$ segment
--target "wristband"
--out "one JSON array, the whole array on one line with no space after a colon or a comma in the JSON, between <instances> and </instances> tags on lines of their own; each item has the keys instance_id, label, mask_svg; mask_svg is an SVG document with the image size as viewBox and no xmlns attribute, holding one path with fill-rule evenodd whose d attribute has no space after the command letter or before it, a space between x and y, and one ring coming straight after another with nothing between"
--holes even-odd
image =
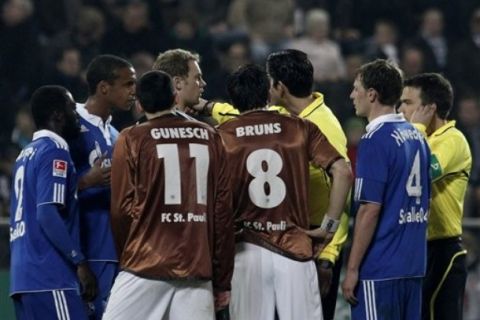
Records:
<instances>
[{"instance_id":1,"label":"wristband","mask_svg":"<svg viewBox=\"0 0 480 320\"><path fill-rule=\"evenodd\" d=\"M328 231L326 232L332 233L336 232L340 224L340 220L330 218L328 215L325 215L323 219L322 223L320 227L323 230Z\"/></svg>"}]
</instances>

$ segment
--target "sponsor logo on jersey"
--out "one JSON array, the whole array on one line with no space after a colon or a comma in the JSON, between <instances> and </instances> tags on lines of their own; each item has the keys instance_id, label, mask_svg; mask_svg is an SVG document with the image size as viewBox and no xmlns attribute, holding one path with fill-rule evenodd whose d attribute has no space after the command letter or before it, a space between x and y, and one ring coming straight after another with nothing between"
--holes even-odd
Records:
<instances>
[{"instance_id":1,"label":"sponsor logo on jersey","mask_svg":"<svg viewBox=\"0 0 480 320\"><path fill-rule=\"evenodd\" d=\"M66 161L62 160L57 160L56 158L53 162L53 176L55 177L59 177L66 178L67 176L67 169L68 165Z\"/></svg>"}]
</instances>

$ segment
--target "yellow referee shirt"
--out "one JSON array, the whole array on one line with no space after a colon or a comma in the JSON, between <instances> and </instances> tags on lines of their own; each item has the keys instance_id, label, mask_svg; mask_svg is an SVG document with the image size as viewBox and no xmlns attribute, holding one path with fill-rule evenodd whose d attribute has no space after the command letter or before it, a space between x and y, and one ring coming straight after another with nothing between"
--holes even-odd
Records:
<instances>
[{"instance_id":1,"label":"yellow referee shirt","mask_svg":"<svg viewBox=\"0 0 480 320\"><path fill-rule=\"evenodd\" d=\"M299 117L307 119L316 124L336 150L348 161L347 152L347 140L345 135L338 120L330 109L325 105L322 93L315 92L313 94L316 99L299 114ZM329 177L324 170L310 166L310 193L309 197L310 219L311 225L320 226L325 213L329 205L330 181ZM330 244L322 251L319 258L327 260L334 263L337 259L342 246L347 239L349 215L345 212L342 214L340 226ZM215 103L212 109L212 116L218 123L222 123L240 113L234 107L226 103ZM271 106L269 110L276 110L282 113L289 114L285 108L278 106Z\"/></svg>"},{"instance_id":2,"label":"yellow referee shirt","mask_svg":"<svg viewBox=\"0 0 480 320\"><path fill-rule=\"evenodd\" d=\"M427 236L428 240L433 240L459 236L462 234L462 223L464 199L466 191L472 163L472 159L469 146L465 137L455 126L455 121L449 121L426 138L432 153L431 163L432 191L432 197L428 222ZM420 124L415 125L426 137L426 129L424 125Z\"/></svg>"}]
</instances>

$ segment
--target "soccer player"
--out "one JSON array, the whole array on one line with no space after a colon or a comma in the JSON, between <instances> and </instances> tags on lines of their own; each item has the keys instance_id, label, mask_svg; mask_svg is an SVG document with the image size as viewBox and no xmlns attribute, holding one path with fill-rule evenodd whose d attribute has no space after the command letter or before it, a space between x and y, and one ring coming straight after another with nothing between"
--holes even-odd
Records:
<instances>
[{"instance_id":1,"label":"soccer player","mask_svg":"<svg viewBox=\"0 0 480 320\"><path fill-rule=\"evenodd\" d=\"M423 297L422 316L424 320L438 319L461 320L463 313L463 301L467 275L466 262L466 251L462 245L462 221L464 200L471 168L472 160L470 149L465 137L455 126L455 121L448 120L453 102L453 91L449 81L439 74L432 73L418 75L405 80L403 92L399 109L426 137L432 153L430 170L432 178L432 198L427 233L427 270L423 285Z\"/></svg>"},{"instance_id":2,"label":"soccer player","mask_svg":"<svg viewBox=\"0 0 480 320\"><path fill-rule=\"evenodd\" d=\"M85 104L77 104L77 111L80 116L81 130L79 138L70 142L72 157L79 176L79 199L82 249L98 281L99 292L94 302L89 304L89 314L91 319L101 319L109 293L116 275L118 262L110 224L110 172L112 151L119 132L110 124L112 109L128 110L135 104L135 90L136 74L131 64L122 58L111 55L100 55L91 62L87 69L86 76L89 88L89 96Z\"/></svg>"},{"instance_id":3,"label":"soccer player","mask_svg":"<svg viewBox=\"0 0 480 320\"><path fill-rule=\"evenodd\" d=\"M227 149L227 162L230 170L237 173L232 177L237 241L232 290L231 314L234 319L274 319L275 308L280 319L322 319L321 304L316 269L313 260L312 240L309 235L317 234L330 240L338 227L339 221L351 183L351 173L349 165L314 124L294 116L282 115L276 111L264 110L268 100L270 84L266 73L256 66L248 65L241 68L230 77L227 83L227 90L234 106L243 113L217 127ZM332 178L332 190L329 204L321 227L310 233L305 230L309 228L308 197L309 161L317 167L322 167Z\"/></svg>"},{"instance_id":4,"label":"soccer player","mask_svg":"<svg viewBox=\"0 0 480 320\"><path fill-rule=\"evenodd\" d=\"M199 65L200 61L199 55L183 49L172 49L159 54L155 61L152 69L162 71L168 74L172 77L173 82L176 93L175 107L181 111L185 111L188 108L198 104L206 84L202 76L202 72Z\"/></svg>"},{"instance_id":5,"label":"soccer player","mask_svg":"<svg viewBox=\"0 0 480 320\"><path fill-rule=\"evenodd\" d=\"M87 319L82 298L88 301L92 300L96 293L96 281L80 249L79 236L79 219L76 194L77 186L77 178L66 140L78 136L79 126L72 96L65 88L58 86L45 86L36 90L32 96L31 107L33 118L38 129L34 134L33 141L24 148L16 160L13 185L14 194L11 201L10 234L11 258L11 282L10 293L13 299L17 319Z\"/></svg>"},{"instance_id":6,"label":"soccer player","mask_svg":"<svg viewBox=\"0 0 480 320\"><path fill-rule=\"evenodd\" d=\"M331 110L325 103L323 95L318 92L312 92L313 82L313 66L305 53L298 50L289 49L270 54L267 60L267 69L270 79L270 110L276 110L282 113L290 113L311 121L322 131L335 149L348 161L347 152L347 140L339 122ZM347 238L348 228L348 214L344 212L341 218L341 224L333 239L315 260L319 277L319 283L322 296L323 315L325 320L333 320L335 311L341 266L340 251ZM329 204L329 197L331 186L330 177L323 169L310 165L310 193L308 199L311 229L320 226ZM196 107L199 111L203 110L212 116L219 124L231 118L233 114L239 113L232 105L224 103L202 102L204 103Z\"/></svg>"},{"instance_id":7,"label":"soccer player","mask_svg":"<svg viewBox=\"0 0 480 320\"><path fill-rule=\"evenodd\" d=\"M352 319L416 320L420 319L422 278L425 274L426 258L426 232L430 193L429 163L430 155L427 143L422 135L400 114L395 114L394 106L398 101L402 92L402 77L398 69L385 60L378 60L361 66L355 79L351 96L357 115L368 118L367 132L362 138L358 148L354 197L355 222L352 246L348 262L346 274L342 287L344 297L352 306Z\"/></svg>"},{"instance_id":8,"label":"soccer player","mask_svg":"<svg viewBox=\"0 0 480 320\"><path fill-rule=\"evenodd\" d=\"M122 269L114 283L104 319L214 319L214 309L220 310L227 308L233 270L234 242L231 194L226 167L225 153L220 137L212 127L189 117L174 108L175 93L170 76L160 71L151 71L142 76L137 85L138 99L147 116L147 121L124 130L120 133L112 158L112 224Z\"/></svg>"}]
</instances>

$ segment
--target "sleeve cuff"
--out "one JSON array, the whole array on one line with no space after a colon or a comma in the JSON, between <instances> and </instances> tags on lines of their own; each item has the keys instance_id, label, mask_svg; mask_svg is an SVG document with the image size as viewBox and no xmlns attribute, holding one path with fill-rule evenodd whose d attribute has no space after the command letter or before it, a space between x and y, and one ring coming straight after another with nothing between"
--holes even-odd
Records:
<instances>
[{"instance_id":1,"label":"sleeve cuff","mask_svg":"<svg viewBox=\"0 0 480 320\"><path fill-rule=\"evenodd\" d=\"M338 252L332 252L328 251L328 248L325 248L320 254L317 259L320 259L329 261L334 264L337 259L338 255Z\"/></svg>"}]
</instances>

